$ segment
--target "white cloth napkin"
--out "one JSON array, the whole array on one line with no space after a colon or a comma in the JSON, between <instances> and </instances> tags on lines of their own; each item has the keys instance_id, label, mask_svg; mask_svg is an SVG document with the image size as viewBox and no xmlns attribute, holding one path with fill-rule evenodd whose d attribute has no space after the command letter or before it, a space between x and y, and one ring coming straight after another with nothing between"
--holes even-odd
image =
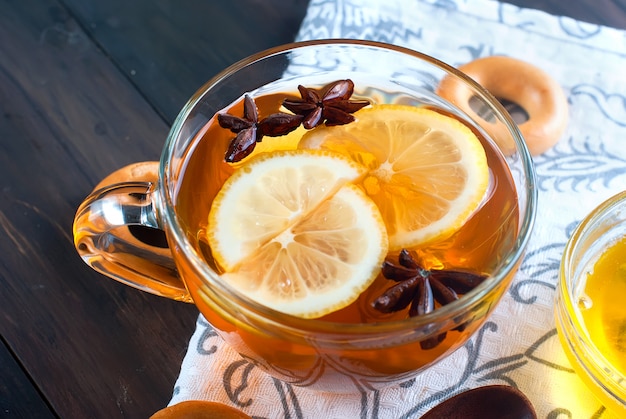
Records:
<instances>
[{"instance_id":1,"label":"white cloth napkin","mask_svg":"<svg viewBox=\"0 0 626 419\"><path fill-rule=\"evenodd\" d=\"M482 56L507 55L529 61L551 74L564 88L570 104L570 122L566 133L556 147L535 159L539 191L538 217L525 259L508 293L480 332L461 349L412 381L380 391L350 395L317 393L285 384L269 377L225 346L200 315L169 404L191 399L215 400L238 407L255 418L416 418L441 401L463 390L490 384L508 384L518 387L529 397L540 417L568 417L572 418L609 417L572 370L562 351L555 329L553 300L562 250L573 228L599 203L626 187L626 32L487 0L312 0L297 39L354 38L382 41L416 49L456 66Z\"/></svg>"}]
</instances>

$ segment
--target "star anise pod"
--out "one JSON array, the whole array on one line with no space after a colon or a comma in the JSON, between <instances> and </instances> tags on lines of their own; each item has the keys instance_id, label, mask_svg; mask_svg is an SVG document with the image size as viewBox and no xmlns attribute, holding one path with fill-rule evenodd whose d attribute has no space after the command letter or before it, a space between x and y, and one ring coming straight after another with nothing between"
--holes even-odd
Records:
<instances>
[{"instance_id":1,"label":"star anise pod","mask_svg":"<svg viewBox=\"0 0 626 419\"><path fill-rule=\"evenodd\" d=\"M355 120L353 113L368 105L370 101L364 100L350 100L354 90L354 83L349 79L336 81L319 90L298 85L298 89L302 99L284 99L283 106L297 115L302 115L304 119L302 123L305 129L309 129L313 128L323 123L328 126L346 124Z\"/></svg>"},{"instance_id":2,"label":"star anise pod","mask_svg":"<svg viewBox=\"0 0 626 419\"><path fill-rule=\"evenodd\" d=\"M398 264L385 260L382 266L382 273L384 277L398 283L389 288L371 304L374 308L384 313L390 313L404 309L409 306L409 316L412 317L429 313L435 310L436 303L442 306L458 299L460 294L465 294L484 281L488 276L465 271L457 270L425 270L409 251L404 249L399 253ZM423 349L430 349L438 345L445 337L445 332L437 336L420 342ZM462 330L465 325L460 325L456 330Z\"/></svg>"},{"instance_id":3,"label":"star anise pod","mask_svg":"<svg viewBox=\"0 0 626 419\"><path fill-rule=\"evenodd\" d=\"M217 118L219 124L222 128L226 128L237 134L235 138L231 140L224 159L228 162L236 162L241 160L247 156L254 150L256 143L261 141L264 136L279 136L284 135L296 129L300 124L303 118L301 115L294 115L281 112L272 114L260 121L258 119L258 110L254 101L249 95L245 95L244 100L244 113L243 117L239 117L226 113L218 114Z\"/></svg>"}]
</instances>

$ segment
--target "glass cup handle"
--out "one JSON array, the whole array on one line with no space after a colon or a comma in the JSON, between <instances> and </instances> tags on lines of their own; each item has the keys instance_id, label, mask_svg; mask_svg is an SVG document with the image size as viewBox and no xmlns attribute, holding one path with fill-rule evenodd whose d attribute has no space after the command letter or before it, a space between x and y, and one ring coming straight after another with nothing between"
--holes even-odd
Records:
<instances>
[{"instance_id":1,"label":"glass cup handle","mask_svg":"<svg viewBox=\"0 0 626 419\"><path fill-rule=\"evenodd\" d=\"M113 173L102 180L78 208L73 225L74 244L80 256L93 269L122 283L150 293L176 300L191 302L191 298L183 282L179 276L163 230L159 225L155 200L159 162L142 162L127 166Z\"/></svg>"}]
</instances>

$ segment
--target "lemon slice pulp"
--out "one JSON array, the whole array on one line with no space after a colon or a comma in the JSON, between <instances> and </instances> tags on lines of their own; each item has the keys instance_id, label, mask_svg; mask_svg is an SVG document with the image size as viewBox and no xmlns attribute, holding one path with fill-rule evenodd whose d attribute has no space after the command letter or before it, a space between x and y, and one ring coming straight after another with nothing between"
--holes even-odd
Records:
<instances>
[{"instance_id":1,"label":"lemon slice pulp","mask_svg":"<svg viewBox=\"0 0 626 419\"><path fill-rule=\"evenodd\" d=\"M378 208L354 183L366 174L365 168L342 155L318 150L294 150L265 153L248 161L227 180L213 202L208 221L208 238L215 260L224 270L222 277L240 292L254 300L278 311L305 318L316 318L345 307L354 301L375 279L388 249L386 229Z\"/></svg>"},{"instance_id":2,"label":"lemon slice pulp","mask_svg":"<svg viewBox=\"0 0 626 419\"><path fill-rule=\"evenodd\" d=\"M390 250L420 246L449 237L459 229L481 204L489 186L489 171L485 151L480 141L472 131L458 120L428 109L402 105L376 105L355 113L356 121L346 125L318 128L305 133L297 148L330 150L344 154L368 168L368 174L362 179L362 186L379 208L387 227Z\"/></svg>"}]
</instances>

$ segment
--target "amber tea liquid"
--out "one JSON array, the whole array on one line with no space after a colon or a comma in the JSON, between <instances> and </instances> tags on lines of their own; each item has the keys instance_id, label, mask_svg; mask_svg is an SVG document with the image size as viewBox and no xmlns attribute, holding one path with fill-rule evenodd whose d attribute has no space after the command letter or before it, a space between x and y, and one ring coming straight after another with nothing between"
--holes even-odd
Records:
<instances>
[{"instance_id":1,"label":"amber tea liquid","mask_svg":"<svg viewBox=\"0 0 626 419\"><path fill-rule=\"evenodd\" d=\"M587 270L582 293L579 298L578 305L584 324L591 340L612 367L622 374L626 374L626 308L621 296L626 295L626 237L623 237L610 245L593 263Z\"/></svg>"},{"instance_id":2,"label":"amber tea liquid","mask_svg":"<svg viewBox=\"0 0 626 419\"><path fill-rule=\"evenodd\" d=\"M264 332L245 324L226 312L227 307L211 308L206 304L210 290L204 288L199 282L186 278L186 282L197 306L207 319L235 349L244 355L267 360L267 364L260 366L282 379L294 384L314 387L324 371L324 386L328 388L333 380L341 384L339 377L359 377L374 386L378 376L393 374L401 381L405 373L427 364L458 347L480 324L470 321L474 317L482 317L477 313L469 314L467 319L459 319L464 323L464 327L448 331L442 341L433 348L427 350L414 343L391 342L352 347L348 336L344 346L328 349L316 344L314 338ZM420 255L427 268L466 269L479 273L491 273L498 269L503 257L514 245L518 233L519 211L515 185L503 156L490 141L479 135L486 152L490 171L490 187L482 205L465 225L451 237L426 248L411 249ZM224 155L233 133L218 126L215 116L197 135L195 147L187 158L176 198L176 209L196 250L218 272L204 236L212 201L224 182L234 171L232 166L224 162ZM385 315L371 308L371 301L393 283L381 276L353 304L320 319L338 323L373 323L403 319L408 316L406 311ZM287 96L297 96L294 86L289 86L290 90L285 89L254 96L259 112L259 119L278 111L281 102ZM355 80L355 98L366 98L375 103L411 103L412 97L403 94L369 89L359 91L360 82ZM242 115L242 99L229 108L228 113ZM490 310L492 305L488 300L482 310ZM277 139L266 137L262 141L272 142ZM511 278L500 285L506 288ZM307 86L316 85L298 81ZM336 376L327 374L336 370Z\"/></svg>"}]
</instances>

